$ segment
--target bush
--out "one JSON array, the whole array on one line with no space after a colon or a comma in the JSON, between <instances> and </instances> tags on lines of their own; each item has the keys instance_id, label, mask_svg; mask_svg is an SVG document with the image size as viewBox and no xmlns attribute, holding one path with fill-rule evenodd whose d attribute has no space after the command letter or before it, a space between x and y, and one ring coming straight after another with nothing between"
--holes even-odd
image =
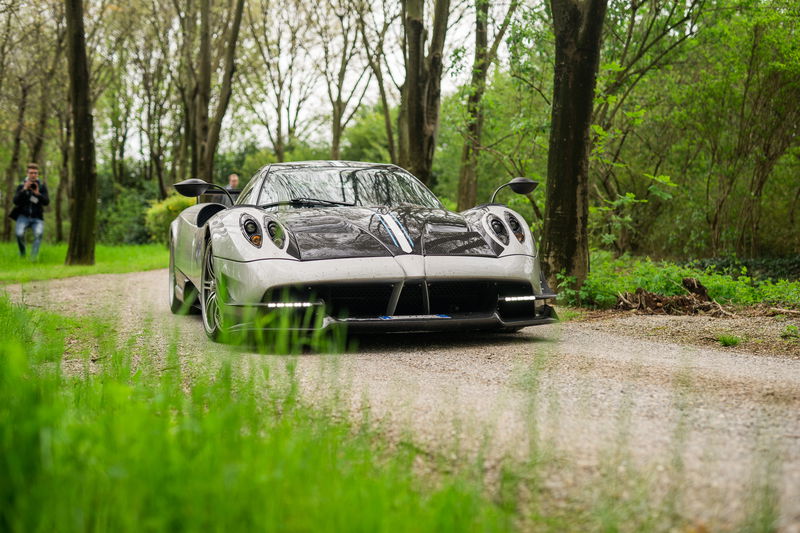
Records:
<instances>
[{"instance_id":1,"label":"bush","mask_svg":"<svg viewBox=\"0 0 800 533\"><path fill-rule=\"evenodd\" d=\"M106 244L143 244L149 242L149 236L145 224L145 213L149 202L137 194L132 194L122 194L112 202L101 205L98 211L98 240Z\"/></svg>"},{"instance_id":2,"label":"bush","mask_svg":"<svg viewBox=\"0 0 800 533\"><path fill-rule=\"evenodd\" d=\"M145 225L148 233L153 241L159 242L167 244L170 223L176 218L181 211L190 206L195 204L196 200L191 198L185 197L178 194L173 194L162 201L153 204L145 213Z\"/></svg>"},{"instance_id":3,"label":"bush","mask_svg":"<svg viewBox=\"0 0 800 533\"><path fill-rule=\"evenodd\" d=\"M743 266L737 274L724 273L711 266L704 269L667 262L657 262L647 258L636 258L626 255L614 259L611 253L603 251L593 251L591 258L591 271L580 290L573 290L574 278L559 275L559 293L568 305L578 305L601 308L610 308L616 304L618 292L633 292L640 287L648 291L667 296L686 294L681 282L686 277L696 278L707 287L709 296L723 304L752 305L763 303L800 307L800 282L783 280L757 280L748 275L747 268Z\"/></svg>"}]
</instances>

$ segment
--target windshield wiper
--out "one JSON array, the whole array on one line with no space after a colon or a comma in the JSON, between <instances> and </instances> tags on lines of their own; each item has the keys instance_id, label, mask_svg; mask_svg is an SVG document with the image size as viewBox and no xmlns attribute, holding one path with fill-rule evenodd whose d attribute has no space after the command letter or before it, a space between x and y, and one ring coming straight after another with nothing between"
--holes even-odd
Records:
<instances>
[{"instance_id":1,"label":"windshield wiper","mask_svg":"<svg viewBox=\"0 0 800 533\"><path fill-rule=\"evenodd\" d=\"M305 197L299 197L284 201L273 202L259 206L261 208L266 208L285 205L289 205L294 207L309 206L354 206L354 203L350 203Z\"/></svg>"}]
</instances>

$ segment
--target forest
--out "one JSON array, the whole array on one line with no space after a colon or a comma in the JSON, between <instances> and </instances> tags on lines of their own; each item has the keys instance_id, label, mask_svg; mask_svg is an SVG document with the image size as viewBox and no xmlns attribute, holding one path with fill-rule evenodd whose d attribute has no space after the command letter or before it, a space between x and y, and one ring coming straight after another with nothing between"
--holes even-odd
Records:
<instances>
[{"instance_id":1,"label":"forest","mask_svg":"<svg viewBox=\"0 0 800 533\"><path fill-rule=\"evenodd\" d=\"M164 238L146 219L178 201L170 185L193 176L225 184L230 173L241 174L243 185L256 170L271 162L328 158L396 163L418 176L453 210L488 201L494 188L519 175L542 183L528 197L503 198L526 216L539 236L551 276L560 271L583 280L589 268L588 249L681 261L702 258L795 257L800 247L800 7L794 0L522 0L375 0L284 0L134 0L116 3L111 0L3 0L0 5L0 163L5 173L2 194L5 215L29 161L38 163L52 200L46 215L46 240L72 242L71 231L88 242L74 262L93 260L94 243L141 243ZM77 36L84 42L85 63L75 62ZM12 221L4 215L3 238L12 238Z\"/></svg>"}]
</instances>

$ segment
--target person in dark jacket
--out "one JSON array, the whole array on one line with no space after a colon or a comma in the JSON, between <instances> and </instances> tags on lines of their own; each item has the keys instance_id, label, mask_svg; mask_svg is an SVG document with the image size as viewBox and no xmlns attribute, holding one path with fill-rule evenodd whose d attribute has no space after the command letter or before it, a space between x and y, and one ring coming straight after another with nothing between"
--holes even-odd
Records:
<instances>
[{"instance_id":1,"label":"person in dark jacket","mask_svg":"<svg viewBox=\"0 0 800 533\"><path fill-rule=\"evenodd\" d=\"M25 241L25 230L30 228L34 237L31 259L37 258L44 230L44 223L43 208L49 204L49 198L46 185L38 180L39 172L37 164L31 163L27 165L27 176L24 182L17 187L13 200L15 207L11 215L16 221L15 231L19 248L20 257L24 257L26 252Z\"/></svg>"}]
</instances>

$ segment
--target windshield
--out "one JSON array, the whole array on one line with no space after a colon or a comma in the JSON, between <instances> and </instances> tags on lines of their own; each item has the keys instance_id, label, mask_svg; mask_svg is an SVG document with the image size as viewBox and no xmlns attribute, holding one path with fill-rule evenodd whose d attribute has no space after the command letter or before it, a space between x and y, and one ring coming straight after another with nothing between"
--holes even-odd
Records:
<instances>
[{"instance_id":1,"label":"windshield","mask_svg":"<svg viewBox=\"0 0 800 533\"><path fill-rule=\"evenodd\" d=\"M387 206L392 207L407 204L439 209L441 205L436 197L412 175L402 169L387 167L373 167L371 168L310 168L273 170L266 178L257 201L261 206L281 202L287 202L293 199L316 199L341 204L364 206Z\"/></svg>"}]
</instances>

